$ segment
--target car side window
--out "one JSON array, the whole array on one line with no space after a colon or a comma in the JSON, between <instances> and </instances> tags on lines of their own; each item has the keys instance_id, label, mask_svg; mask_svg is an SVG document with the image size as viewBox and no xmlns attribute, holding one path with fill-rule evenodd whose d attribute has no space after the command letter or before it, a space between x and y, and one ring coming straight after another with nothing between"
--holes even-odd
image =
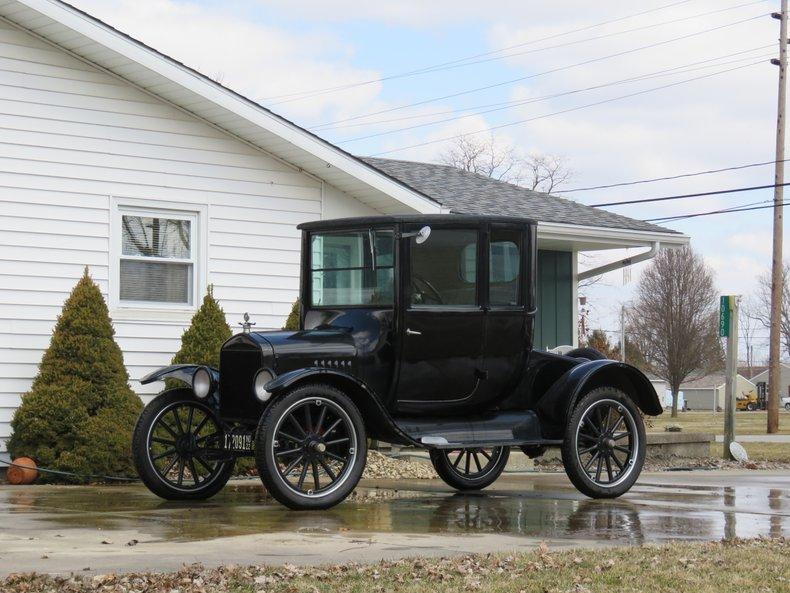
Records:
<instances>
[{"instance_id":1,"label":"car side window","mask_svg":"<svg viewBox=\"0 0 790 593\"><path fill-rule=\"evenodd\" d=\"M411 242L410 273L410 305L420 307L475 307L477 303L477 254L478 234L476 230L464 229L435 229L424 243L418 244L413 238Z\"/></svg>"},{"instance_id":2,"label":"car side window","mask_svg":"<svg viewBox=\"0 0 790 593\"><path fill-rule=\"evenodd\" d=\"M520 272L521 268L521 255L520 251L521 239L521 231L514 229L495 229L491 230L489 254L489 305L494 306L516 306L520 304L521 284Z\"/></svg>"}]
</instances>

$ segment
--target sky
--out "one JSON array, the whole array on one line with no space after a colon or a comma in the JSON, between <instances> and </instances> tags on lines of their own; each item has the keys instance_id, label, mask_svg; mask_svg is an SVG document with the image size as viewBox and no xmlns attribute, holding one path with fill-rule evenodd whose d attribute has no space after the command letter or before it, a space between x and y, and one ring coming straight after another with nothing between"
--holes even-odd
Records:
<instances>
[{"instance_id":1,"label":"sky","mask_svg":"<svg viewBox=\"0 0 790 593\"><path fill-rule=\"evenodd\" d=\"M770 161L774 158L778 69L768 61L777 55L778 22L768 15L779 8L779 0L617 0L552 2L548 0L406 0L379 2L352 0L71 0L75 5L356 154L437 162L454 137L468 133L526 153L561 155L574 173L564 190ZM714 272L721 294L753 295L758 277L770 268L772 210L760 210L676 221L664 225L686 234ZM773 166L762 166L716 174L603 190L570 192L566 196L587 204L773 184ZM620 305L630 302L644 264L638 264L626 282L622 272L612 272L584 292L588 298L591 326L616 331ZM610 208L618 213L641 219L708 211L771 200L772 190L758 191ZM582 268L623 257L621 252L599 252L583 259ZM755 345L759 356L767 348L767 329L757 329ZM785 258L790 250L785 232Z\"/></svg>"}]
</instances>

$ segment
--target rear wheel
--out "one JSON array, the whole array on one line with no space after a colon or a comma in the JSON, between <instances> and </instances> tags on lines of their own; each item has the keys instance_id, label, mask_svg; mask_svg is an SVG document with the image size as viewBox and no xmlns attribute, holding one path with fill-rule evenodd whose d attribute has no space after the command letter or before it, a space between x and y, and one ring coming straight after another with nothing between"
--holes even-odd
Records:
<instances>
[{"instance_id":1,"label":"rear wheel","mask_svg":"<svg viewBox=\"0 0 790 593\"><path fill-rule=\"evenodd\" d=\"M507 463L510 451L509 447L479 447L477 448L449 449L434 449L430 451L430 457L436 471L445 483L458 490L477 490L485 488L494 482L502 473Z\"/></svg>"},{"instance_id":2,"label":"rear wheel","mask_svg":"<svg viewBox=\"0 0 790 593\"><path fill-rule=\"evenodd\" d=\"M132 444L134 462L141 480L155 494L169 500L193 500L209 498L221 490L230 478L234 468L234 460L218 448L224 433L213 409L195 398L190 390L177 389L164 392L149 403L141 413L134 431Z\"/></svg>"},{"instance_id":3,"label":"rear wheel","mask_svg":"<svg viewBox=\"0 0 790 593\"><path fill-rule=\"evenodd\" d=\"M594 390L584 396L573 411L567 425L562 448L562 460L569 479L582 493L593 498L615 498L627 492L638 478L644 463L646 444L644 424L638 410L630 398L620 390L609 387L602 387Z\"/></svg>"},{"instance_id":4,"label":"rear wheel","mask_svg":"<svg viewBox=\"0 0 790 593\"><path fill-rule=\"evenodd\" d=\"M309 384L297 388L272 405L261 418L256 441L256 461L262 482L273 497L289 508L300 510L329 508L343 501L356 486L364 469L367 451L365 427L357 407L346 395L332 386L320 384Z\"/></svg>"}]
</instances>

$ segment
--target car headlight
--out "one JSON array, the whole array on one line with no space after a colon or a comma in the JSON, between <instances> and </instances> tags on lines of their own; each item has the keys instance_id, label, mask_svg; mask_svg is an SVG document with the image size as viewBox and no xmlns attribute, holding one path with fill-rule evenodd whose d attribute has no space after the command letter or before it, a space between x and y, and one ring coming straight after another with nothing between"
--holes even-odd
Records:
<instances>
[{"instance_id":1,"label":"car headlight","mask_svg":"<svg viewBox=\"0 0 790 593\"><path fill-rule=\"evenodd\" d=\"M268 369L262 369L255 375L253 387L255 395L258 400L262 402L268 401L272 394L265 389L265 385L273 379L273 375Z\"/></svg>"},{"instance_id":2,"label":"car headlight","mask_svg":"<svg viewBox=\"0 0 790 593\"><path fill-rule=\"evenodd\" d=\"M202 399L206 398L210 394L212 385L212 380L210 372L204 367L200 367L195 372L192 379L192 388L194 393L197 398Z\"/></svg>"}]
</instances>

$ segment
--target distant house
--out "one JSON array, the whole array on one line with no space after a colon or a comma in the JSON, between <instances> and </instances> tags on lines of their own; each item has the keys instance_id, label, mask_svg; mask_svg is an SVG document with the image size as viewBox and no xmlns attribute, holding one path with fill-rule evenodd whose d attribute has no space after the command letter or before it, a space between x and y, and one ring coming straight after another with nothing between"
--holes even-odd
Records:
<instances>
[{"instance_id":1,"label":"distant house","mask_svg":"<svg viewBox=\"0 0 790 593\"><path fill-rule=\"evenodd\" d=\"M685 408L689 410L715 410L723 410L725 401L725 378L724 373L714 373L694 380L683 383L680 388L684 396ZM739 373L736 378L736 395L747 395L751 393L757 394L757 389L754 383Z\"/></svg>"},{"instance_id":2,"label":"distant house","mask_svg":"<svg viewBox=\"0 0 790 593\"><path fill-rule=\"evenodd\" d=\"M258 329L280 329L297 295L301 241L296 224L316 219L400 213L513 214L537 219L538 258L536 348L577 343L578 252L624 248L649 249L685 245L689 238L669 229L440 165L356 157L202 74L59 0L0 0L0 302L0 453L22 394L29 390L61 306L86 265L105 296L134 389L146 402L159 386L141 386L138 379L157 367L168 364L208 285L212 284L233 329L247 311ZM631 265L628 259L616 263L614 267Z\"/></svg>"},{"instance_id":3,"label":"distant house","mask_svg":"<svg viewBox=\"0 0 790 593\"><path fill-rule=\"evenodd\" d=\"M780 397L790 397L790 364L786 363L780 363L780 380L779 389ZM752 379L752 382L756 385L759 393L767 393L767 389L769 372L767 369L755 375Z\"/></svg>"}]
</instances>

